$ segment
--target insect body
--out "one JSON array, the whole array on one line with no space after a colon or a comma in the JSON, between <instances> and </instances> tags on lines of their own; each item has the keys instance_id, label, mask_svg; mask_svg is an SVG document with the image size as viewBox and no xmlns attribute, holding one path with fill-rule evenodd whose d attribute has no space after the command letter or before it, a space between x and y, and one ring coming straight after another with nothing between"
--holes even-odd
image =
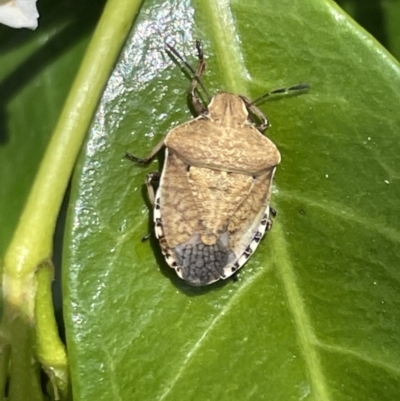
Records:
<instances>
[{"instance_id":1,"label":"insect body","mask_svg":"<svg viewBox=\"0 0 400 401\"><path fill-rule=\"evenodd\" d=\"M259 109L244 97L228 93L218 93L211 100L207 108L203 107L195 90L205 66L199 41L197 43L199 66L192 82L191 92L194 108L199 114L197 118L173 128L146 159L139 159L127 153L127 157L137 162L147 162L165 145L165 162L159 181L159 186L155 195L152 183L156 175L150 174L147 181L150 198L154 205L155 233L168 264L175 269L178 275L192 285L199 286L206 285L231 276L247 261L258 245L265 232L272 227L270 202L272 181L275 170L281 159L280 154L275 144L260 132L268 126L268 121ZM283 90L279 89L269 94L291 90L306 89L305 84ZM172 53L181 59L194 72L175 49L167 45ZM253 121L254 115L263 122L257 128Z\"/></svg>"}]
</instances>

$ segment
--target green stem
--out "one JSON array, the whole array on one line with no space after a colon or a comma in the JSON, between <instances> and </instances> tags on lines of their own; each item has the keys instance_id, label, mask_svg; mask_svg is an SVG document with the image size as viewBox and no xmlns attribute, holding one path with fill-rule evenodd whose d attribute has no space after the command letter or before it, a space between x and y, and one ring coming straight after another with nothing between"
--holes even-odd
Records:
<instances>
[{"instance_id":1,"label":"green stem","mask_svg":"<svg viewBox=\"0 0 400 401\"><path fill-rule=\"evenodd\" d=\"M23 306L19 295L26 292L26 282L30 282L29 286L32 290L32 279L37 266L51 255L52 249L52 238L59 209L78 153L83 141L99 99L137 11L141 2L137 0L109 0L84 58L40 167L15 233L5 256L4 277L7 290L6 297L11 303ZM32 316L33 308L32 303L27 311L29 316ZM17 280L7 280L12 278Z\"/></svg>"},{"instance_id":2,"label":"green stem","mask_svg":"<svg viewBox=\"0 0 400 401\"><path fill-rule=\"evenodd\" d=\"M62 342L58 335L58 331L53 309L52 300L51 284L53 279L53 266L50 260L40 266L36 273L37 285L37 294L35 307L36 329L36 355L51 381L55 400L67 398L68 384L68 367L66 351Z\"/></svg>"},{"instance_id":3,"label":"green stem","mask_svg":"<svg viewBox=\"0 0 400 401\"><path fill-rule=\"evenodd\" d=\"M20 321L28 327L35 327L35 300L42 295L38 291L44 289L43 283L38 283L36 273L40 265L51 259L54 230L61 203L77 157L104 87L141 4L141 0L109 0L106 5L88 48L46 151L12 240L5 254L3 276L3 288L5 311L4 328L8 331L12 348L17 347L24 349L32 345L32 338L26 339L16 335L12 321ZM39 346L42 362L46 360L51 364L50 353L62 357L57 359L66 365L65 351L61 342L53 336L43 336L44 329L36 340L46 340ZM47 276L47 290L43 296L48 304L46 313L41 313L40 320L42 327L52 331L54 322L51 299L48 295L50 290L50 281ZM12 350L11 365L20 364ZM36 312L43 311L43 303L38 302ZM24 367L14 366L11 371L19 372ZM55 367L47 366L47 371Z\"/></svg>"}]
</instances>

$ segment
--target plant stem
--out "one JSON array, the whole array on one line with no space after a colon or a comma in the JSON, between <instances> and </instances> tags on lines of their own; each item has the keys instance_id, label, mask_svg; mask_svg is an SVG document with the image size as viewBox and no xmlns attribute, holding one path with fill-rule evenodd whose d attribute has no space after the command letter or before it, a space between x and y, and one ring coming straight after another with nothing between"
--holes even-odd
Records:
<instances>
[{"instance_id":1,"label":"plant stem","mask_svg":"<svg viewBox=\"0 0 400 401\"><path fill-rule=\"evenodd\" d=\"M106 5L83 60L42 161L10 245L5 254L3 275L4 313L3 329L7 332L12 347L10 373L19 374L21 381L28 368L38 380L38 374L33 372L29 363L22 366L20 361L34 354L35 332L35 308L40 317L41 335L35 339L44 342L38 345L42 364L50 363L45 370L54 369L52 355L62 356L56 360L66 365L65 351L61 342L54 334L54 319L50 296L51 272L40 273L44 281L38 282L37 272L40 265L46 264L48 268L52 255L54 229L59 211L75 162L103 90L113 66L141 4L141 0L109 0ZM19 379L15 377L10 380L10 385L21 386ZM19 355L14 348L23 351L24 358L16 359L13 355ZM22 327L15 322L21 322L26 330L24 336L20 331ZM43 302L35 302L42 295L38 290L43 291ZM9 387L10 395L14 389ZM37 379L36 386L41 386ZM25 388L27 395L30 388Z\"/></svg>"}]
</instances>

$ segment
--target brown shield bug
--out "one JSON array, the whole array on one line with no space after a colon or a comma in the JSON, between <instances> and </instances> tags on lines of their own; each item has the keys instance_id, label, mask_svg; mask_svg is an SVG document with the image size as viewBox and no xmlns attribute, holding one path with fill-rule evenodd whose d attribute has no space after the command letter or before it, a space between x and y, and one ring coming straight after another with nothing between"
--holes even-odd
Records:
<instances>
[{"instance_id":1,"label":"brown shield bug","mask_svg":"<svg viewBox=\"0 0 400 401\"><path fill-rule=\"evenodd\" d=\"M214 95L206 108L202 105L198 90L198 84L207 93L200 79L206 67L200 42L196 41L199 63L196 72L172 45L166 44L169 54L178 58L194 74L190 90L190 98L197 117L172 129L144 160L127 153L125 157L138 163L148 163L165 146L165 160L162 172L149 174L146 183L150 199L154 207L155 233L167 262L183 280L194 286L203 286L231 276L243 266L257 247L264 233L272 227L271 215L275 213L270 206L271 188L274 172L281 159L280 153L275 144L261 133L268 127L268 120L255 103L271 95L309 89L309 84L302 84L269 92L251 103L246 97L224 92ZM157 179L160 183L155 194L153 184Z\"/></svg>"}]
</instances>

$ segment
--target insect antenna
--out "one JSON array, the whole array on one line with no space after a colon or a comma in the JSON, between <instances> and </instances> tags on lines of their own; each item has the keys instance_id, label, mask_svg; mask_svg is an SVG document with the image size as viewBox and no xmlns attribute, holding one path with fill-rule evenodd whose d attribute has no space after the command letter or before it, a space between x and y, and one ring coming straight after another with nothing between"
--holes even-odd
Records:
<instances>
[{"instance_id":1,"label":"insect antenna","mask_svg":"<svg viewBox=\"0 0 400 401\"><path fill-rule=\"evenodd\" d=\"M309 90L310 89L310 85L305 83L301 84L300 84L288 87L276 89L266 93L249 103L249 106L254 105L258 103L268 97L272 96L276 94L289 94L292 92L298 91Z\"/></svg>"},{"instance_id":2,"label":"insect antenna","mask_svg":"<svg viewBox=\"0 0 400 401\"><path fill-rule=\"evenodd\" d=\"M187 61L175 48L175 47L170 44L166 41L164 42L168 52L172 53L176 57L178 58L193 75L192 80L198 83L207 97L210 102L211 98L200 77L205 69L204 55L201 46L201 42L198 40L196 40L196 47L198 55L199 62L199 66L197 72ZM192 83L192 92L195 87Z\"/></svg>"}]
</instances>

